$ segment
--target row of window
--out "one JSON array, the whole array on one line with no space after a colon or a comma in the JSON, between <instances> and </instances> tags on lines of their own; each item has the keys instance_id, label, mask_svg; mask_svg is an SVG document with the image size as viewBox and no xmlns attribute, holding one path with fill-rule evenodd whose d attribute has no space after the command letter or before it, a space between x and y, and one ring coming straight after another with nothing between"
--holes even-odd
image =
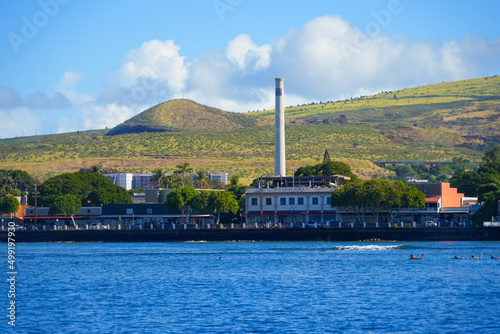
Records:
<instances>
[{"instance_id":1,"label":"row of window","mask_svg":"<svg viewBox=\"0 0 500 334\"><path fill-rule=\"evenodd\" d=\"M283 206L288 204L289 205L304 205L305 203L305 198L303 197L280 197L279 200L279 205ZM273 198L269 197L265 197L264 200L264 204L268 206L273 204ZM319 203L319 197L311 197L311 205L318 205ZM253 197L255 198L251 198L251 205L255 206L258 205L258 198ZM330 205L331 201L331 197L327 195L326 200L326 205Z\"/></svg>"}]
</instances>

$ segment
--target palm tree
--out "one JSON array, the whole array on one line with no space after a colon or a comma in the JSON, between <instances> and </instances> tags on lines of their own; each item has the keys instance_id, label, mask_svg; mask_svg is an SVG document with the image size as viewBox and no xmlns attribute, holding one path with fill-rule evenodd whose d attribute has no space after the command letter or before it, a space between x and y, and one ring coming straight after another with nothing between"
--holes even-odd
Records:
<instances>
[{"instance_id":1,"label":"palm tree","mask_svg":"<svg viewBox=\"0 0 500 334\"><path fill-rule=\"evenodd\" d=\"M177 169L176 169L175 173L181 175L182 179L182 186L184 189L185 185L185 178L186 174L191 173L193 172L193 168L190 166L188 162L184 162L179 165L176 166Z\"/></svg>"},{"instance_id":2,"label":"palm tree","mask_svg":"<svg viewBox=\"0 0 500 334\"><path fill-rule=\"evenodd\" d=\"M165 176L164 180L164 184L166 184L167 188L177 188L180 184L180 179L179 175L175 174L173 174Z\"/></svg>"},{"instance_id":3,"label":"palm tree","mask_svg":"<svg viewBox=\"0 0 500 334\"><path fill-rule=\"evenodd\" d=\"M209 188L207 172L202 170L198 170L196 173L196 177L197 181L195 182L195 186L198 188L202 189Z\"/></svg>"},{"instance_id":4,"label":"palm tree","mask_svg":"<svg viewBox=\"0 0 500 334\"><path fill-rule=\"evenodd\" d=\"M160 190L165 176L165 171L163 168L159 167L154 169L153 174L151 177L151 181L155 183Z\"/></svg>"}]
</instances>

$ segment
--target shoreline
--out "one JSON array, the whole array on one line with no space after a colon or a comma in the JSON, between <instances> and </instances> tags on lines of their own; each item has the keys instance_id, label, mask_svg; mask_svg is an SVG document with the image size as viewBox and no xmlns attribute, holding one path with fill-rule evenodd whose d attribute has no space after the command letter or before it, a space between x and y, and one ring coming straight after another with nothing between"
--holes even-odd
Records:
<instances>
[{"instance_id":1,"label":"shoreline","mask_svg":"<svg viewBox=\"0 0 500 334\"><path fill-rule=\"evenodd\" d=\"M320 242L339 241L435 241L500 241L500 227L483 227L479 228L390 228L334 229L321 228L313 229L213 229L187 230L143 230L139 231L121 230L71 230L41 231L16 231L14 238L16 243L43 242L200 242L204 241L208 242L293 241L316 241ZM7 243L8 231L0 231L0 243Z\"/></svg>"}]
</instances>

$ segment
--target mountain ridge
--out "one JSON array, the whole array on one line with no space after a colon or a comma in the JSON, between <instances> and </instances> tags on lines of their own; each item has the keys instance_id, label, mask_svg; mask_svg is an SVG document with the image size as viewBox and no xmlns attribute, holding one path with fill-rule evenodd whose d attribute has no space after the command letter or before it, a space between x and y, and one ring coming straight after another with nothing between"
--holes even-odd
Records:
<instances>
[{"instance_id":1,"label":"mountain ridge","mask_svg":"<svg viewBox=\"0 0 500 334\"><path fill-rule=\"evenodd\" d=\"M332 159L350 164L357 174L368 178L378 171L369 160L428 161L450 161L456 157L479 162L485 149L500 143L500 77L494 76L390 91L338 101L316 102L285 108L286 132L286 156L288 169L294 163L296 168L309 164L317 164L322 158L325 148L329 150ZM186 100L174 100L152 107L152 112L139 114L128 123L128 130L134 130L131 126L150 126L164 132L146 132L126 131L122 134L108 135L109 131L79 131L74 133L0 139L0 169L22 169L41 177L77 170L97 163L126 172L149 172L155 167L173 169L179 163L188 162L196 169L223 171L246 178L272 175L274 158L274 109L241 114L226 112ZM191 116L181 109L184 102L191 107ZM163 114L157 110L162 105L169 110ZM205 123L211 123L211 127L206 127ZM214 120L208 122L204 118Z\"/></svg>"}]
</instances>

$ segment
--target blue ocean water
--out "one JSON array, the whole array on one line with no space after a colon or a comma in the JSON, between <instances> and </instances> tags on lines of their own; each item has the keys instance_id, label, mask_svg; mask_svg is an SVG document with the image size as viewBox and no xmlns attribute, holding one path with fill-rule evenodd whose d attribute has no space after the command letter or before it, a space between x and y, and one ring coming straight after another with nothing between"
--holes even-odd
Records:
<instances>
[{"instance_id":1,"label":"blue ocean water","mask_svg":"<svg viewBox=\"0 0 500 334\"><path fill-rule=\"evenodd\" d=\"M500 333L498 311L500 304L500 260L492 260L490 256L500 254L500 243L484 242L405 242L315 243L311 242L251 243L40 243L16 245L16 327L13 331L6 317L1 316L0 332L33 333ZM6 284L1 299L5 316L8 303ZM418 256L425 252L425 260L408 260L411 254ZM471 256L483 253L483 260L472 260ZM469 258L465 260L451 260L455 255ZM7 245L1 244L2 253L6 254Z\"/></svg>"}]
</instances>

